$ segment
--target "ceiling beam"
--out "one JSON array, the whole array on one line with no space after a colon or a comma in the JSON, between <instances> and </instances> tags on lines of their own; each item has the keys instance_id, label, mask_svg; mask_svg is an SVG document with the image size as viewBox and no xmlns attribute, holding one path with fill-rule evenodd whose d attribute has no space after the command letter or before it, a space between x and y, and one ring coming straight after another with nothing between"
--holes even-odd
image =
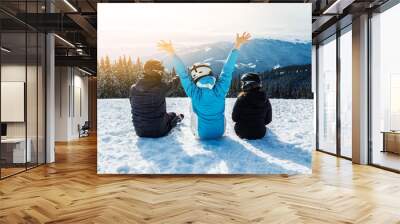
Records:
<instances>
[{"instance_id":1,"label":"ceiling beam","mask_svg":"<svg viewBox=\"0 0 400 224\"><path fill-rule=\"evenodd\" d=\"M322 29L321 28L333 18L336 16L321 16L319 17L318 17L316 21L312 24L312 31L313 33L318 31Z\"/></svg>"},{"instance_id":2,"label":"ceiling beam","mask_svg":"<svg viewBox=\"0 0 400 224\"><path fill-rule=\"evenodd\" d=\"M86 18L79 14L67 14L67 16L83 29L91 38L96 38L97 34L97 30L88 22Z\"/></svg>"},{"instance_id":3,"label":"ceiling beam","mask_svg":"<svg viewBox=\"0 0 400 224\"><path fill-rule=\"evenodd\" d=\"M356 1L354 0L336 0L326 8L323 12L323 14L342 14L344 10L345 9L354 2Z\"/></svg>"},{"instance_id":4,"label":"ceiling beam","mask_svg":"<svg viewBox=\"0 0 400 224\"><path fill-rule=\"evenodd\" d=\"M55 65L58 66L62 66L81 67L86 67L94 71L96 71L97 66L97 62L96 58L89 56L55 56Z\"/></svg>"}]
</instances>

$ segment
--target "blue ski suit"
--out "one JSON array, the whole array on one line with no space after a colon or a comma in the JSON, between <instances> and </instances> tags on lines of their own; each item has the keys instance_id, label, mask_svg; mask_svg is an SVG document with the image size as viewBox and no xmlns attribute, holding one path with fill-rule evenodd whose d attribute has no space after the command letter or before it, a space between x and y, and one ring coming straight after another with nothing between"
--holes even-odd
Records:
<instances>
[{"instance_id":1,"label":"blue ski suit","mask_svg":"<svg viewBox=\"0 0 400 224\"><path fill-rule=\"evenodd\" d=\"M181 81L181 83L186 94L191 100L192 105L191 110L191 127L194 134L201 139L214 139L223 136L225 129L225 118L224 114L225 108L225 97L229 90L231 84L232 76L238 56L238 49L233 49L230 53L214 86L212 89L197 87L193 81L181 59L176 55L173 56L173 64L178 75Z\"/></svg>"}]
</instances>

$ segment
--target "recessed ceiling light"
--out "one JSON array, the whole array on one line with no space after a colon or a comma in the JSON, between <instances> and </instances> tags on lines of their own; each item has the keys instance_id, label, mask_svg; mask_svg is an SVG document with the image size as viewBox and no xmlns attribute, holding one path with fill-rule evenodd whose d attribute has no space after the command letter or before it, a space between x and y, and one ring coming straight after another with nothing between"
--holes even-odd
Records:
<instances>
[{"instance_id":1,"label":"recessed ceiling light","mask_svg":"<svg viewBox=\"0 0 400 224\"><path fill-rule=\"evenodd\" d=\"M62 37L56 34L53 35L65 43L73 48L75 48L75 44L74 46L73 44Z\"/></svg>"},{"instance_id":2,"label":"recessed ceiling light","mask_svg":"<svg viewBox=\"0 0 400 224\"><path fill-rule=\"evenodd\" d=\"M1 51L3 51L7 53L10 53L12 51L4 47L1 47Z\"/></svg>"},{"instance_id":3,"label":"recessed ceiling light","mask_svg":"<svg viewBox=\"0 0 400 224\"><path fill-rule=\"evenodd\" d=\"M78 12L78 11L68 0L64 0L65 4L67 4L73 11Z\"/></svg>"},{"instance_id":4,"label":"recessed ceiling light","mask_svg":"<svg viewBox=\"0 0 400 224\"><path fill-rule=\"evenodd\" d=\"M93 74L85 70L78 67L78 71L79 70L84 73L90 76Z\"/></svg>"},{"instance_id":5,"label":"recessed ceiling light","mask_svg":"<svg viewBox=\"0 0 400 224\"><path fill-rule=\"evenodd\" d=\"M356 0L336 0L325 10L324 11L322 14L326 15L327 14L342 14L344 9L346 8L354 2Z\"/></svg>"}]
</instances>

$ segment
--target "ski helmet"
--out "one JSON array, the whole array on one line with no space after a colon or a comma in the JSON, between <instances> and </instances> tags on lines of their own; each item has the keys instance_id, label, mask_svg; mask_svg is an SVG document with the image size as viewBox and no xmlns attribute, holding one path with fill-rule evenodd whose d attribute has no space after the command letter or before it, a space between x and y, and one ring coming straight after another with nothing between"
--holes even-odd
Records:
<instances>
[{"instance_id":1,"label":"ski helmet","mask_svg":"<svg viewBox=\"0 0 400 224\"><path fill-rule=\"evenodd\" d=\"M192 78L195 83L203 77L208 76L213 76L211 68L209 64L203 63L196 63L191 66L190 69L190 73Z\"/></svg>"},{"instance_id":2,"label":"ski helmet","mask_svg":"<svg viewBox=\"0 0 400 224\"><path fill-rule=\"evenodd\" d=\"M256 73L245 73L245 74L241 76L241 87L243 91L247 91L258 88L261 88L262 86L261 80L258 74Z\"/></svg>"}]
</instances>

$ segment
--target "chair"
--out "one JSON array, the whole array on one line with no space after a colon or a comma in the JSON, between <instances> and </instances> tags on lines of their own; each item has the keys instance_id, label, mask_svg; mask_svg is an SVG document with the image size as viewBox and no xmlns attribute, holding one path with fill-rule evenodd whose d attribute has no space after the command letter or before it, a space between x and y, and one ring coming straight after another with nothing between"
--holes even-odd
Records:
<instances>
[{"instance_id":1,"label":"chair","mask_svg":"<svg viewBox=\"0 0 400 224\"><path fill-rule=\"evenodd\" d=\"M79 134L79 138L84 137L90 136L89 135L90 124L89 121L85 121L85 122L82 126L81 128L79 124L78 126Z\"/></svg>"}]
</instances>

